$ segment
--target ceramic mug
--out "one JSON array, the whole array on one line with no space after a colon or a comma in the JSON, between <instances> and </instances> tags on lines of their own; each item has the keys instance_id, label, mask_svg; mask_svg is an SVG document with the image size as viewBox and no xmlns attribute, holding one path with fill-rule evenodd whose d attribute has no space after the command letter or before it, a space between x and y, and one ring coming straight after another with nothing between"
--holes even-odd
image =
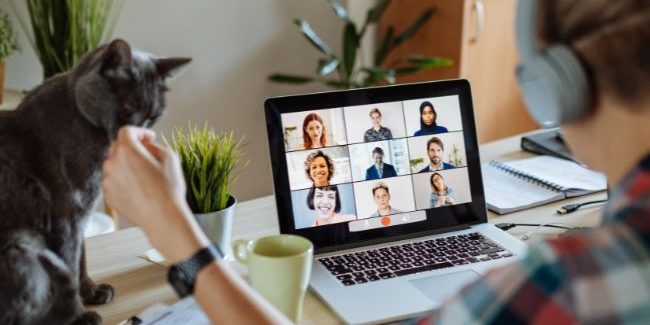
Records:
<instances>
[{"instance_id":1,"label":"ceramic mug","mask_svg":"<svg viewBox=\"0 0 650 325\"><path fill-rule=\"evenodd\" d=\"M261 237L256 240L238 240L233 243L233 256L241 263L248 267L248 276L253 287L263 296L294 322L298 322L301 318L304 298L308 285L311 273L313 254L313 246L310 241L300 236L284 234Z\"/></svg>"}]
</instances>

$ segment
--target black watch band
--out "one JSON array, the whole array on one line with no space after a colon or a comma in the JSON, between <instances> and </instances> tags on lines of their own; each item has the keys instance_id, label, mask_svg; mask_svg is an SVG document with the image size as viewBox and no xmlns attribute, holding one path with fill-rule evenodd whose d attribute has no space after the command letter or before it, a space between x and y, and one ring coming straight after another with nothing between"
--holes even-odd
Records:
<instances>
[{"instance_id":1,"label":"black watch band","mask_svg":"<svg viewBox=\"0 0 650 325\"><path fill-rule=\"evenodd\" d=\"M168 272L168 280L170 284L181 298L189 295L194 292L194 286L197 275L204 267L217 260L223 259L223 254L217 245L212 242L210 245L201 249L188 259L171 266Z\"/></svg>"}]
</instances>

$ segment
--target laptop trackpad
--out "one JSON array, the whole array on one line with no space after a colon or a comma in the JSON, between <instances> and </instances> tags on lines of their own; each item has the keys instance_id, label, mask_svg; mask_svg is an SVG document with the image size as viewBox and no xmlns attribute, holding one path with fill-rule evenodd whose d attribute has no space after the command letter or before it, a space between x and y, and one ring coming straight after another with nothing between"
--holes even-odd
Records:
<instances>
[{"instance_id":1,"label":"laptop trackpad","mask_svg":"<svg viewBox=\"0 0 650 325\"><path fill-rule=\"evenodd\" d=\"M409 281L413 286L433 301L439 303L456 294L466 285L472 282L481 276L472 270L466 270L447 274L428 277Z\"/></svg>"}]
</instances>

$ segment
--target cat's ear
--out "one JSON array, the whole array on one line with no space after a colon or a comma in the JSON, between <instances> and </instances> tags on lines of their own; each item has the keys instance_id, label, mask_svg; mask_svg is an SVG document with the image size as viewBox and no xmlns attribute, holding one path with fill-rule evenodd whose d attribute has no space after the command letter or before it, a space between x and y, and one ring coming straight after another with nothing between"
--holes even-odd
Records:
<instances>
[{"instance_id":1,"label":"cat's ear","mask_svg":"<svg viewBox=\"0 0 650 325\"><path fill-rule=\"evenodd\" d=\"M128 80L132 77L132 54L131 49L128 43L120 39L116 39L109 44L102 55L102 66L101 71L103 75L110 78Z\"/></svg>"},{"instance_id":2,"label":"cat's ear","mask_svg":"<svg viewBox=\"0 0 650 325\"><path fill-rule=\"evenodd\" d=\"M178 76L183 70L186 65L192 61L192 58L164 58L160 59L155 59L156 64L157 74L165 80L169 80L174 78Z\"/></svg>"}]
</instances>

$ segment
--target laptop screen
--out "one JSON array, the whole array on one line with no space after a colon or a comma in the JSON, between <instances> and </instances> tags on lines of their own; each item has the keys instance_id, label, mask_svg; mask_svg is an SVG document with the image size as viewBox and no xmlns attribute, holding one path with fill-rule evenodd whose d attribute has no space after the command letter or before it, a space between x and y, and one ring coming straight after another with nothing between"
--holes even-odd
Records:
<instances>
[{"instance_id":1,"label":"laptop screen","mask_svg":"<svg viewBox=\"0 0 650 325\"><path fill-rule=\"evenodd\" d=\"M312 240L318 250L343 248L387 240L396 240L425 232L435 232L459 225L482 222L486 219L469 85L463 81L451 81L273 98L266 101L266 110L280 227L282 232L300 234Z\"/></svg>"}]
</instances>

